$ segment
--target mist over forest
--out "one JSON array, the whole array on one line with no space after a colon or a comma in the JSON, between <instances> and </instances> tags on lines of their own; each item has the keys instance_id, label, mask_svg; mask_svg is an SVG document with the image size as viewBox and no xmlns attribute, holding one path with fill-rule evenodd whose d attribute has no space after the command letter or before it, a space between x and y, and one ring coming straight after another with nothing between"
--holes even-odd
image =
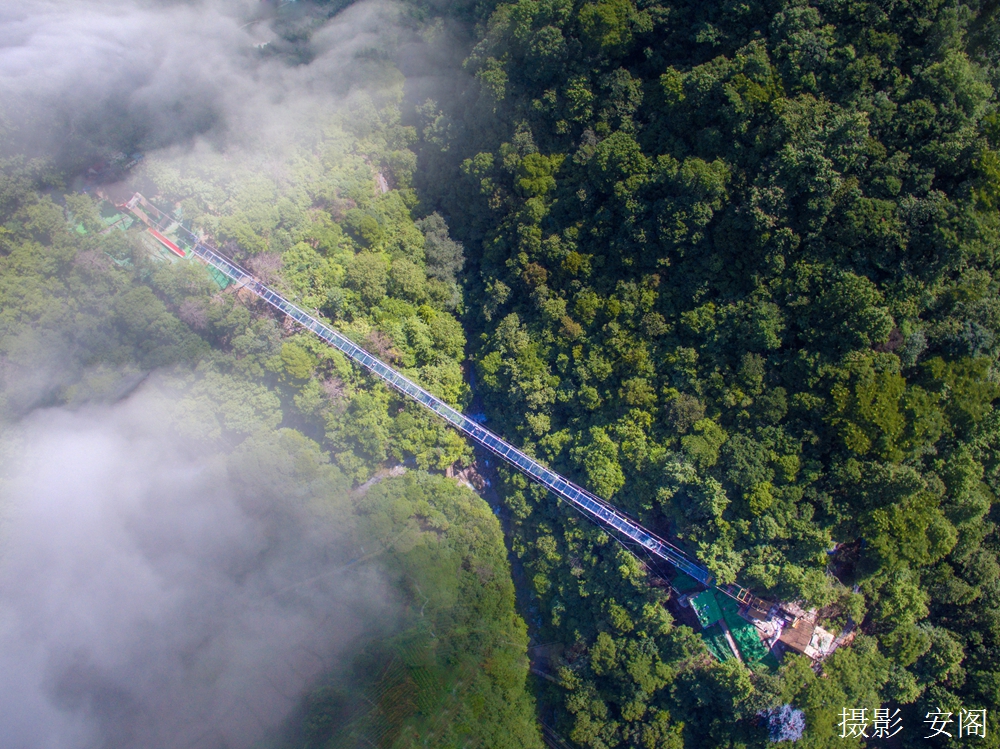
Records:
<instances>
[{"instance_id":1,"label":"mist over forest","mask_svg":"<svg viewBox=\"0 0 1000 749\"><path fill-rule=\"evenodd\" d=\"M329 0L31 0L0 10L0 746L14 749L468 747L701 748L996 745L1000 676L1000 543L995 496L1000 489L1000 112L1000 39L994 5L974 1L699 3L682 0ZM202 241L338 333L670 543L692 563L695 577L574 510L192 253ZM928 717L948 714L953 735L928 736Z\"/></svg>"},{"instance_id":2,"label":"mist over forest","mask_svg":"<svg viewBox=\"0 0 1000 749\"><path fill-rule=\"evenodd\" d=\"M194 451L163 428L165 403L140 390L114 405L39 409L13 429L5 488L4 554L0 567L2 681L0 717L6 746L94 746L215 745L250 746L278 728L304 690L339 665L338 659L364 629L376 628L392 616L391 596L374 571L348 570L344 538L331 521L333 511L291 502L273 487L251 480L269 458L264 444L248 445L232 456ZM265 462L245 470L245 460ZM341 497L347 488L332 486Z\"/></svg>"},{"instance_id":3,"label":"mist over forest","mask_svg":"<svg viewBox=\"0 0 1000 749\"><path fill-rule=\"evenodd\" d=\"M65 160L68 168L84 166L107 150L154 152L174 146L189 149L200 145L231 153L235 147L283 149L283 141L317 126L318 118L336 109L350 90L379 84L359 77L359 55L380 45L412 43L413 32L396 24L403 8L390 3L357 3L336 14L336 6L306 4L289 12L292 17L277 19L269 2L122 2L100 3L29 2L4 11L1 32L0 86L6 102L4 123L16 135L13 145L22 152ZM287 41L277 34L283 29L293 40Z\"/></svg>"}]
</instances>

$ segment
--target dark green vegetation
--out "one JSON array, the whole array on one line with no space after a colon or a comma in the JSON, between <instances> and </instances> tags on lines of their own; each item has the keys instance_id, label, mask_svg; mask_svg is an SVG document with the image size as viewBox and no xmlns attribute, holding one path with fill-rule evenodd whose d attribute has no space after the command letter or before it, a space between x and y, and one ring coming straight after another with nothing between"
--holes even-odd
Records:
<instances>
[{"instance_id":1,"label":"dark green vegetation","mask_svg":"<svg viewBox=\"0 0 1000 749\"><path fill-rule=\"evenodd\" d=\"M365 529L363 540L366 549L385 549L387 572L412 601L403 635L375 643L356 661L353 678L344 686L321 688L310 697L305 726L305 747L436 746L537 747L532 702L525 691L527 633L523 621L514 614L514 594L498 519L469 491L443 478L413 472L378 484L355 501Z\"/></svg>"},{"instance_id":2,"label":"dark green vegetation","mask_svg":"<svg viewBox=\"0 0 1000 749\"><path fill-rule=\"evenodd\" d=\"M454 404L468 403L460 368L468 336L478 374L476 387L497 430L687 548L725 581L737 579L762 595L823 607L834 630L853 620L862 634L823 664L823 677L793 656L775 673L711 659L704 641L673 621L643 567L612 540L512 473L501 490L512 520L513 547L525 565L554 681L536 682L548 722L580 748L751 747L767 742L758 712L789 703L806 712L805 747L852 746L834 727L841 708L901 708L904 746L921 746L926 711L1000 707L1000 567L994 498L1000 478L998 243L1000 239L1000 82L994 6L949 2L733 3L527 0L446 11L478 28L466 65L469 86L418 108L418 127L400 118L399 74L382 65L383 94L355 98L350 112L316 133L238 162L200 152L180 161L146 160L136 185L166 209L173 204L261 276ZM357 543L384 566L407 604L397 633L369 642L344 680L321 687L308 699L297 745L537 746L523 685L525 644L494 519L470 496L418 471L368 487L348 509L334 497L394 460L436 470L470 458L469 448L432 417L357 374L336 352L214 289L198 268L149 263L134 234L100 235L90 199L70 196L66 205L88 234L69 233L62 208L36 191L50 176L37 164L11 161L0 185L0 340L8 415L34 406L117 397L150 367L173 367L164 396L177 401L175 428L189 439L236 452L276 444L275 480L353 517Z\"/></svg>"},{"instance_id":3,"label":"dark green vegetation","mask_svg":"<svg viewBox=\"0 0 1000 749\"><path fill-rule=\"evenodd\" d=\"M350 537L350 565L377 565L398 599L398 621L378 622L356 649L356 658L307 699L300 725L289 726L289 746L539 747L531 697L525 692L527 628L514 610L514 592L499 523L484 501L452 481L424 473L469 456L468 447L436 421L360 374L338 354L312 337L297 333L263 306L248 307L231 293L221 293L200 264L154 260L143 228L104 233L98 205L87 195L66 194L64 207L38 188L42 178L58 184L60 178L42 165L5 162L0 191L0 405L4 424L42 406L74 407L117 400L141 385L163 403L164 428L193 449L225 460L240 497L264 496L302 505ZM287 147L286 179L270 178L262 160L232 171L221 157L200 157L181 167L151 158L136 180L150 198L169 209L175 201L260 274L290 294L336 319L340 328L456 404L466 395L459 366L465 339L453 312L461 298L454 279L462 253L437 215L413 223L406 168L416 159L405 147L413 132L398 126L397 96L390 92L377 102L362 97L342 121L328 122L325 137ZM406 475L350 491L389 460L416 465ZM398 190L376 193L373 166L385 158Z\"/></svg>"},{"instance_id":4,"label":"dark green vegetation","mask_svg":"<svg viewBox=\"0 0 1000 749\"><path fill-rule=\"evenodd\" d=\"M1000 482L998 394L1000 130L997 26L994 4L951 2L703 2L526 0L496 5L464 67L475 78L448 103L422 105L421 198L442 210L467 249L467 322L483 397L499 431L694 552L724 581L738 580L762 595L824 606L837 627L851 617L864 634L828 662L822 680L793 657L777 677L749 674L733 664L708 665L702 646L668 622L642 572L615 543L512 474L503 493L514 519L514 545L528 569L543 612L540 639L565 645L560 689L543 684L564 733L586 747L744 746L764 741L752 718L759 707L789 701L807 712L806 746L849 745L831 735L841 707L903 707L905 741L920 746L923 715L935 706L997 709L1000 678L1000 571L993 501Z\"/></svg>"},{"instance_id":5,"label":"dark green vegetation","mask_svg":"<svg viewBox=\"0 0 1000 749\"><path fill-rule=\"evenodd\" d=\"M450 239L443 221L435 214L415 224L410 212L417 199L409 186L416 156L406 147L416 138L413 129L399 125L398 86L374 98L358 96L348 112L328 125L323 139L284 145L279 169L268 169L273 153L243 160L236 169L225 156L200 153L169 162L150 158L139 183L148 197L168 207L177 202L185 219L209 231L215 242L266 281L310 309L320 310L343 332L453 404L461 404L468 394L460 369L466 339L453 311L462 301L454 277L462 262L461 247ZM230 323L217 324L214 304L204 301L187 303L188 322L205 329L212 343L237 346L238 367L249 376L276 379L293 402L303 430L330 446L337 464L355 481L366 481L374 467L389 459L415 458L418 467L442 469L471 455L462 440L430 414L381 388L367 388L344 358L310 333L286 335L267 358L244 358L264 344L260 335L233 333ZM392 180L396 189L383 193L375 183L376 171ZM250 314L237 302L233 313L243 327Z\"/></svg>"}]
</instances>

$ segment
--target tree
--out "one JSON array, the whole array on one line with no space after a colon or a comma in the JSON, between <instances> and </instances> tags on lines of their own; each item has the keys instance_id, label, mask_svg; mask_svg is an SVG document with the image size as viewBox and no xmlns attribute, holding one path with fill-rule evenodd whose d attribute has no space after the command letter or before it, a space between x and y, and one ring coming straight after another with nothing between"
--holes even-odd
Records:
<instances>
[{"instance_id":1,"label":"tree","mask_svg":"<svg viewBox=\"0 0 1000 749\"><path fill-rule=\"evenodd\" d=\"M387 294L389 275L389 265L388 258L379 253L362 252L356 255L350 262L347 267L345 279L347 286L357 292L363 304L370 306L378 304Z\"/></svg>"},{"instance_id":2,"label":"tree","mask_svg":"<svg viewBox=\"0 0 1000 749\"><path fill-rule=\"evenodd\" d=\"M464 261L464 254L462 244L450 238L446 223L439 213L435 212L417 222L416 226L423 232L425 240L424 250L428 275L450 282L454 282L458 273L462 268Z\"/></svg>"},{"instance_id":3,"label":"tree","mask_svg":"<svg viewBox=\"0 0 1000 749\"><path fill-rule=\"evenodd\" d=\"M586 441L573 448L572 454L575 459L581 462L587 475L589 485L597 495L610 500L625 483L625 478L618 460L618 448L603 428L591 427Z\"/></svg>"}]
</instances>

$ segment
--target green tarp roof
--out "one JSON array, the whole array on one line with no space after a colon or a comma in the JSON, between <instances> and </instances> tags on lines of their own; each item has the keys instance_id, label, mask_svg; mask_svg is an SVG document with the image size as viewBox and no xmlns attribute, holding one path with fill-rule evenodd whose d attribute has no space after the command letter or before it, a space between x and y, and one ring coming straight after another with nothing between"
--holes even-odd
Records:
<instances>
[{"instance_id":1,"label":"green tarp roof","mask_svg":"<svg viewBox=\"0 0 1000 749\"><path fill-rule=\"evenodd\" d=\"M703 629L724 618L712 590L708 590L691 599L691 604Z\"/></svg>"},{"instance_id":2,"label":"green tarp roof","mask_svg":"<svg viewBox=\"0 0 1000 749\"><path fill-rule=\"evenodd\" d=\"M703 628L702 635L714 655L722 661L733 656L720 628L713 625L720 620L724 620L744 660L750 663L760 661L769 655L769 651L761 640L755 627L740 616L738 612L738 603L726 597L716 597L713 591L708 590L691 599L691 604Z\"/></svg>"},{"instance_id":3,"label":"green tarp roof","mask_svg":"<svg viewBox=\"0 0 1000 749\"><path fill-rule=\"evenodd\" d=\"M719 661L725 661L734 658L733 654L720 627L715 624L709 628L704 630L700 633L712 655Z\"/></svg>"},{"instance_id":4,"label":"green tarp roof","mask_svg":"<svg viewBox=\"0 0 1000 749\"><path fill-rule=\"evenodd\" d=\"M720 604L722 614L739 649L745 660L751 662L758 661L768 655L768 650L761 640L756 628L739 615L737 603L728 598Z\"/></svg>"},{"instance_id":5,"label":"green tarp roof","mask_svg":"<svg viewBox=\"0 0 1000 749\"><path fill-rule=\"evenodd\" d=\"M730 631L742 655L746 661L753 662L758 661L766 657L769 653L766 647L761 640L754 626L744 621L735 627L730 626Z\"/></svg>"}]
</instances>

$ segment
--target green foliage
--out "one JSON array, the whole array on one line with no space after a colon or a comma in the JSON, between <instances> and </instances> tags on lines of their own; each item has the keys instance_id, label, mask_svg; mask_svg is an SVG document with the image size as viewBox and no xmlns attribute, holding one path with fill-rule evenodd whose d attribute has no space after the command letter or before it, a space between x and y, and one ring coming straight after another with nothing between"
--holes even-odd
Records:
<instances>
[{"instance_id":1,"label":"green foliage","mask_svg":"<svg viewBox=\"0 0 1000 749\"><path fill-rule=\"evenodd\" d=\"M386 479L367 489L356 501L360 539L371 556L381 557L383 572L403 595L402 631L375 651L383 664L400 663L407 699L382 718L392 724L394 747L424 746L541 747L532 701L526 690L527 660L527 629L514 610L514 590L499 523L486 504L468 490L443 477L410 472L401 477ZM366 723L344 724L343 702L370 706L384 688L388 667L366 672L364 658L358 660L353 683L332 697L329 688L317 690L311 698L306 730L318 731L325 723L328 742L358 741Z\"/></svg>"},{"instance_id":2,"label":"green foliage","mask_svg":"<svg viewBox=\"0 0 1000 749\"><path fill-rule=\"evenodd\" d=\"M832 655L824 667L824 677L817 676L809 666L808 660L801 656L791 656L782 668L782 702L794 704L806 713L806 730L801 741L804 747L829 747L843 745L844 740L840 739L840 730L837 726L839 711L830 707L842 704L881 704L880 693L889 680L891 664L877 649L870 638L859 637L851 648L839 650Z\"/></svg>"},{"instance_id":3,"label":"green foliage","mask_svg":"<svg viewBox=\"0 0 1000 749\"><path fill-rule=\"evenodd\" d=\"M362 303L367 306L374 306L383 300L387 293L389 274L389 263L387 257L379 253L360 253L355 256L346 269L345 282L348 288L355 290L358 294Z\"/></svg>"},{"instance_id":4,"label":"green foliage","mask_svg":"<svg viewBox=\"0 0 1000 749\"><path fill-rule=\"evenodd\" d=\"M425 254L428 275L449 282L454 282L464 262L463 248L461 244L451 239L444 219L436 212L417 222L416 226L424 233L425 241Z\"/></svg>"},{"instance_id":5,"label":"green foliage","mask_svg":"<svg viewBox=\"0 0 1000 749\"><path fill-rule=\"evenodd\" d=\"M246 307L231 290L221 292L202 266L151 256L142 227L104 234L100 209L88 195L65 195L65 206L37 191L38 166L6 162L0 190L0 410L6 421L38 407L118 400L140 385L161 411L163 427L208 455L225 452L229 478L240 498L265 510L277 501L337 527L352 540L355 561L387 568L400 600L406 600L406 615L373 628L358 667L388 663L392 688L421 694L416 703L386 700L374 682L370 725L395 726L401 746L540 746L527 687L526 628L514 609L513 586L498 522L486 504L451 481L414 471L403 480L374 488L354 506L349 491L389 463L415 462L422 469L445 470L472 457L467 443L431 415L407 406L312 335L298 332L265 308ZM366 97L299 142L297 135L261 154L202 153L172 158L152 153L139 169L143 192L162 208L180 203L183 216L267 282L308 308L331 313L343 331L400 365L425 386L458 405L467 395L460 365L467 340L453 312L462 302L455 276L463 264L462 249L437 213L417 226L411 215L412 130L399 125L398 99L389 92L378 107ZM294 745L324 746L356 707L361 692L336 679L307 700L305 724ZM376 168L397 189L375 193Z\"/></svg>"},{"instance_id":6,"label":"green foliage","mask_svg":"<svg viewBox=\"0 0 1000 749\"><path fill-rule=\"evenodd\" d=\"M712 467L718 460L720 448L727 438L725 431L710 419L702 419L694 423L692 433L681 437L682 448L689 459L694 465L703 470Z\"/></svg>"},{"instance_id":7,"label":"green foliage","mask_svg":"<svg viewBox=\"0 0 1000 749\"><path fill-rule=\"evenodd\" d=\"M284 372L293 379L302 380L307 380L311 378L315 364L314 358L305 350L293 343L287 343L282 345L280 357Z\"/></svg>"},{"instance_id":8,"label":"green foliage","mask_svg":"<svg viewBox=\"0 0 1000 749\"><path fill-rule=\"evenodd\" d=\"M564 159L563 155L554 155L548 158L537 153L532 153L525 156L521 161L518 168L518 177L516 185L520 193L528 198L545 196L555 188L556 181L553 175L558 169Z\"/></svg>"},{"instance_id":9,"label":"green foliage","mask_svg":"<svg viewBox=\"0 0 1000 749\"><path fill-rule=\"evenodd\" d=\"M631 39L628 21L634 10L629 0L601 0L596 3L583 5L579 10L580 35L599 52L609 54L617 52L626 46Z\"/></svg>"},{"instance_id":10,"label":"green foliage","mask_svg":"<svg viewBox=\"0 0 1000 749\"><path fill-rule=\"evenodd\" d=\"M586 473L589 483L599 495L608 498L612 497L625 483L624 475L618 461L618 447L603 429L592 426L585 442L574 448L571 454L581 463Z\"/></svg>"},{"instance_id":11,"label":"green foliage","mask_svg":"<svg viewBox=\"0 0 1000 749\"><path fill-rule=\"evenodd\" d=\"M833 718L839 707L901 704L912 726L933 706L996 707L1000 638L997 616L998 545L991 510L1000 482L996 371L999 352L997 54L990 7L957 3L792 5L523 0L454 8L464 22L474 15L480 37L466 62L470 84L449 103L421 105L420 171L411 147L417 132L400 122L401 91L362 96L273 175L267 155L234 171L201 153L180 169L150 157L142 175L221 244L454 403L468 398L459 364L469 337L481 399L497 429L688 548L723 581L739 579L766 596L830 606L868 632L826 661L822 677L792 656L774 678L708 660L702 641L671 621L643 569L606 534L567 514L517 474L504 474L500 494L512 517L512 547L535 591L540 641L552 643L542 695L561 733L582 747L763 746L757 711L789 702L807 713L804 746L840 746ZM176 426L193 440L234 442L275 447L323 487L368 480L381 461L414 459L419 467L444 468L469 454L455 434L356 373L336 354L210 293L204 275L150 264L130 235L99 236L91 199L70 195L64 207L32 190L38 165L5 161L0 188L0 351L4 358L4 409L14 415L35 404L113 397L117 368L199 364L198 376L179 384ZM390 542L414 637L370 651L359 669L392 675L393 694L419 694L426 704L371 700L405 743L404 723L441 745L537 745L523 691L523 631L512 614L502 551L491 514L410 476L374 486L362 500L368 537ZM322 718L351 696L323 690L311 699L307 738L318 746L337 730ZM15 377L57 360L71 373L58 381ZM324 442L320 451L289 432L266 439L286 418ZM421 722L435 709L453 717L443 726ZM396 189L375 191L376 170ZM282 486L300 475L277 467ZM411 220L419 186L421 221Z\"/></svg>"},{"instance_id":12,"label":"green foliage","mask_svg":"<svg viewBox=\"0 0 1000 749\"><path fill-rule=\"evenodd\" d=\"M180 201L187 217L224 243L258 275L304 306L334 320L338 327L378 356L398 366L431 391L458 405L468 396L459 363L464 358L465 336L452 312L462 305L456 277L464 262L462 245L452 239L440 213L414 222L411 210L417 201L409 186L415 156L408 150L415 133L401 124L398 106L402 92L398 81L378 96L359 95L325 124L323 133L308 132L292 138L274 154L247 159L236 167L221 157L203 156L165 161L152 156L144 164L145 175L160 194L148 196L162 205ZM188 265L156 269L155 284L183 316L235 359L222 365L260 378L275 375L285 417L333 451L336 462L352 480L366 481L381 462L415 460L421 468L443 469L471 458L468 446L439 421L405 408L402 400L367 380L312 335L286 336L268 320L239 319L243 308L197 287ZM256 234L256 244L243 247L234 233L238 225ZM385 192L375 183L378 171L394 189Z\"/></svg>"},{"instance_id":13,"label":"green foliage","mask_svg":"<svg viewBox=\"0 0 1000 749\"><path fill-rule=\"evenodd\" d=\"M872 636L829 661L824 680L791 665L780 678L785 700L807 711L807 744L834 746L831 704L919 703L932 673L948 681L949 694L983 701L1000 663L985 654L976 685L960 676L972 649L995 647L997 635L978 575L997 559L992 499L999 487L996 371L1000 344L997 189L1000 145L995 89L1000 55L986 32L994 12L963 3L889 7L870 3L785 5L545 1L498 4L465 64L479 78L442 114L451 124L446 148L425 140L424 200L447 215L453 232L470 247L468 324L482 401L499 429L655 528L665 528L725 581L738 578L764 596L832 606L843 623L848 612ZM710 747L760 745L748 707L770 698L741 686L728 672L691 667L690 687L638 698L610 676L642 628L627 629L620 611L593 603L612 596L631 618L656 592L640 588L603 535L587 532L512 477L502 491L514 517L514 544L538 593L544 640L591 648L591 664L562 677L563 727L574 742L587 747L638 746L645 738ZM685 728L716 712L727 717L701 736ZM925 652L934 626L963 646L965 661L944 634ZM967 623L957 609L979 605ZM555 171L548 154L567 154ZM663 661L683 671L679 654Z\"/></svg>"}]
</instances>

